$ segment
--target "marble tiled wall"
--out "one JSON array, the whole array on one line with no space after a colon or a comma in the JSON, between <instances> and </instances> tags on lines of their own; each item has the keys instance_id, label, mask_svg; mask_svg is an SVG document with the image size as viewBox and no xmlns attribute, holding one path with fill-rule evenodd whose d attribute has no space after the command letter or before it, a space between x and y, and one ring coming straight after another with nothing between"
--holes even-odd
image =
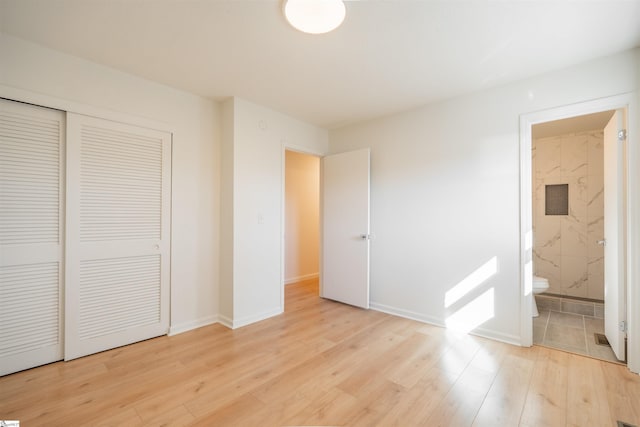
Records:
<instances>
[{"instance_id":1,"label":"marble tiled wall","mask_svg":"<svg viewBox=\"0 0 640 427\"><path fill-rule=\"evenodd\" d=\"M537 139L533 141L533 187L534 274L548 279L550 284L549 293L590 298L604 300L604 249L596 242L604 238L603 130L598 130ZM560 216L545 215L544 197L546 184L569 184L569 214Z\"/></svg>"}]
</instances>

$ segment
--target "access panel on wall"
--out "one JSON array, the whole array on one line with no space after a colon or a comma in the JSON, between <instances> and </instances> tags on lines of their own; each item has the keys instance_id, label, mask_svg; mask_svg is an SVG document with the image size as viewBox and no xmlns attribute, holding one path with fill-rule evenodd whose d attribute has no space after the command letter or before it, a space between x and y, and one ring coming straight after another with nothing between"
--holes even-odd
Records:
<instances>
[{"instance_id":1,"label":"access panel on wall","mask_svg":"<svg viewBox=\"0 0 640 427\"><path fill-rule=\"evenodd\" d=\"M168 333L169 320L170 188L171 134L70 113L67 117L68 146L67 153L67 222L65 324L65 361L74 358Z\"/></svg>"},{"instance_id":2,"label":"access panel on wall","mask_svg":"<svg viewBox=\"0 0 640 427\"><path fill-rule=\"evenodd\" d=\"M64 116L63 112L0 99L0 375L6 374L62 359L62 290L63 190Z\"/></svg>"}]
</instances>

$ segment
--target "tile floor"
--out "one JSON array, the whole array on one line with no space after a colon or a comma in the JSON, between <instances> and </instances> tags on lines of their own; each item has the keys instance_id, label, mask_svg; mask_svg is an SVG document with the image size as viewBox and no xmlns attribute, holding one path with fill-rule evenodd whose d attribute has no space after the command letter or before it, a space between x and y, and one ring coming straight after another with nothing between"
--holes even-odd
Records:
<instances>
[{"instance_id":1,"label":"tile floor","mask_svg":"<svg viewBox=\"0 0 640 427\"><path fill-rule=\"evenodd\" d=\"M585 315L547 310L540 310L540 316L533 319L533 343L544 346L555 348L604 360L619 363L610 347L596 344L594 333L604 333L604 319Z\"/></svg>"}]
</instances>

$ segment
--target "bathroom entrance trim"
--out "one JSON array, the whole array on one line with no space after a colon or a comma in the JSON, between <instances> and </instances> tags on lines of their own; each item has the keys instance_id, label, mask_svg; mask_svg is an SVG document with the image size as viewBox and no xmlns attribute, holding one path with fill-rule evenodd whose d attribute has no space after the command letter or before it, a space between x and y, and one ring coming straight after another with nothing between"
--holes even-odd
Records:
<instances>
[{"instance_id":1,"label":"bathroom entrance trim","mask_svg":"<svg viewBox=\"0 0 640 427\"><path fill-rule=\"evenodd\" d=\"M604 111L626 108L627 114L627 156L626 160L627 174L626 214L627 220L627 266L626 270L627 284L627 301L628 345L627 366L633 372L640 373L640 152L640 141L638 137L638 119L637 96L633 92L520 115L520 277L521 299L520 304L521 346L532 346L532 282L533 274L532 193L532 126L536 124Z\"/></svg>"}]
</instances>

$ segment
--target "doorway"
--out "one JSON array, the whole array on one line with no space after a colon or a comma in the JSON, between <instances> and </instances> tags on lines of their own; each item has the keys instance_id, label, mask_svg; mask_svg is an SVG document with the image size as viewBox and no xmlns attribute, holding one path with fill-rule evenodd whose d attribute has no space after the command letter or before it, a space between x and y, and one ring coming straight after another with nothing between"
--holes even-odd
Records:
<instances>
[{"instance_id":1,"label":"doorway","mask_svg":"<svg viewBox=\"0 0 640 427\"><path fill-rule=\"evenodd\" d=\"M607 182L608 187L605 192L605 144L611 144L611 126L617 127L617 123L612 123L616 111L610 110L596 113L536 124L532 128L532 201L534 297L538 311L533 320L533 343L613 362L620 362L605 335L605 258L616 258L610 247L605 249L605 234L612 234L611 228L605 233L605 200L614 184ZM608 209L608 215L616 216ZM616 315L609 311L608 317ZM619 353L624 357L624 348Z\"/></svg>"},{"instance_id":2,"label":"doorway","mask_svg":"<svg viewBox=\"0 0 640 427\"><path fill-rule=\"evenodd\" d=\"M282 246L282 306L284 312L286 284L309 279L315 282L314 294L329 299L367 309L369 308L369 259L370 241L373 236L370 231L370 149L368 148L322 156L284 147L283 154L283 187ZM301 249L311 249L314 271L304 274L290 268L287 272L287 266L302 253ZM301 190L300 200L308 200L302 204L314 207L304 215L300 215L301 203L292 203L296 196L287 197L287 186L291 188L306 180L295 176L301 172L313 186ZM296 217L299 223L313 217L312 227L318 239L305 239L296 227ZM287 176L287 154L290 160L300 156L313 164L312 168L290 168ZM313 194L313 202L307 199L309 194Z\"/></svg>"},{"instance_id":3,"label":"doorway","mask_svg":"<svg viewBox=\"0 0 640 427\"><path fill-rule=\"evenodd\" d=\"M285 149L284 208L284 286L295 285L307 292L318 296L320 236L320 157L312 154Z\"/></svg>"},{"instance_id":4,"label":"doorway","mask_svg":"<svg viewBox=\"0 0 640 427\"><path fill-rule=\"evenodd\" d=\"M533 133L536 126L545 123L598 113L608 114L607 111L625 111L627 130L635 129L635 99L629 94L621 95L528 114L521 116L521 269L522 297L521 308L523 345L527 346L533 343L533 279L536 272L536 241L534 221L534 187L533 176L534 168L532 156L533 142ZM623 206L620 210L629 220L621 226L620 233L623 239L621 254L621 262L616 270L627 279L620 287L620 294L626 297L630 304L626 307L622 298L618 308L625 321L622 327L632 326L638 316L633 297L638 291L635 285L637 263L634 261L638 242L632 231L637 227L636 198L636 186L637 166L634 161L638 155L637 147L628 138L629 133L633 135L633 131L627 131L624 142L620 144L626 151L626 158L620 162L622 172L629 184L626 192L620 192ZM638 371L639 354L637 342L638 334L632 331L628 338L628 368L634 372ZM617 359L625 359L624 354Z\"/></svg>"}]
</instances>

